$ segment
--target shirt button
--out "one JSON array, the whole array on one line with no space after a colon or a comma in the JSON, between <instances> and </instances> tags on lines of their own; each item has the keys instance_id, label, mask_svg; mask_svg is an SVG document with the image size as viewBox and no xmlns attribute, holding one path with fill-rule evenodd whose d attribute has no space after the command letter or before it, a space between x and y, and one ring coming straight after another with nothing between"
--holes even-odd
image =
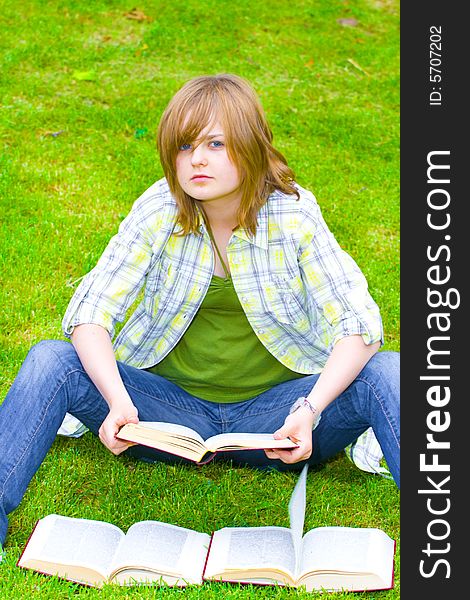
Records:
<instances>
[{"instance_id":1,"label":"shirt button","mask_svg":"<svg viewBox=\"0 0 470 600\"><path fill-rule=\"evenodd\" d=\"M248 302L248 298L247 296L243 296L242 299L243 302Z\"/></svg>"},{"instance_id":2,"label":"shirt button","mask_svg":"<svg viewBox=\"0 0 470 600\"><path fill-rule=\"evenodd\" d=\"M264 333L264 329L259 329L258 332L259 334L263 334Z\"/></svg>"}]
</instances>

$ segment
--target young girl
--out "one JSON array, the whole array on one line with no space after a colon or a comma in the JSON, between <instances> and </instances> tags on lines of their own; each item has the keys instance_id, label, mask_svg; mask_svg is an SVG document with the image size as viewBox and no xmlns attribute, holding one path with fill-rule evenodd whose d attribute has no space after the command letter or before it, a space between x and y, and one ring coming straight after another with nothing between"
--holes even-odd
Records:
<instances>
[{"instance_id":1,"label":"young girl","mask_svg":"<svg viewBox=\"0 0 470 600\"><path fill-rule=\"evenodd\" d=\"M116 455L124 452L148 460L172 460L172 456L118 440L115 435L125 423L143 421L175 422L196 429L203 437L231 431L275 433L276 438L290 437L299 444L295 450L229 452L229 458L236 463L299 469L306 463L318 464L344 448L372 426L395 482L399 485L399 417L398 352L379 352L383 332L379 310L368 292L366 280L354 261L340 248L325 223L313 194L296 184L283 156L272 145L272 135L259 100L250 85L240 77L226 74L193 78L176 93L162 116L158 132L158 148L165 177L150 187L136 202L94 268L82 281L68 306L63 322L64 333L73 341L42 341L32 348L0 409L0 543L6 538L8 515L18 504L52 443L67 412L79 419ZM122 320L143 287L143 298L113 342L115 323Z\"/></svg>"}]
</instances>

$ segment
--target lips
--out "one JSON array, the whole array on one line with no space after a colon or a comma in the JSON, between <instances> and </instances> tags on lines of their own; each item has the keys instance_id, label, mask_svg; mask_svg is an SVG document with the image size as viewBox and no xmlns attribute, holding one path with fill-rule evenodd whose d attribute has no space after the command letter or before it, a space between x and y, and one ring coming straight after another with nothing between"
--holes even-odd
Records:
<instances>
[{"instance_id":1,"label":"lips","mask_svg":"<svg viewBox=\"0 0 470 600\"><path fill-rule=\"evenodd\" d=\"M191 181L206 181L212 178L208 176L203 174L196 174L191 177Z\"/></svg>"}]
</instances>

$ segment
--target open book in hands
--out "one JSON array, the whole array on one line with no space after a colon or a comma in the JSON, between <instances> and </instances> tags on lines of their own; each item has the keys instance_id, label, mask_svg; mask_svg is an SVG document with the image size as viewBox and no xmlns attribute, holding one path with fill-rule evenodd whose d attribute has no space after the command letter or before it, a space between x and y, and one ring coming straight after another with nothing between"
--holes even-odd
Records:
<instances>
[{"instance_id":1,"label":"open book in hands","mask_svg":"<svg viewBox=\"0 0 470 600\"><path fill-rule=\"evenodd\" d=\"M305 586L307 590L321 589L354 591L391 588L393 584L393 570L395 543L382 530L341 527L323 527L311 530L302 537L306 500L306 468L305 466L289 503L290 527L224 528L214 532L212 537L207 534L156 521L142 521L131 526L126 534L115 526L104 522L50 515L39 520L18 562L18 566L100 588L106 582L124 585L158 583L174 586L197 585L207 581L247 582L268 585Z\"/></svg>"},{"instance_id":2,"label":"open book in hands","mask_svg":"<svg viewBox=\"0 0 470 600\"><path fill-rule=\"evenodd\" d=\"M193 429L177 424L161 422L140 422L136 424L125 424L116 435L119 439L151 447L166 452L200 463L207 463L214 457L217 452L224 451L280 448L289 449L299 447L296 443L288 439L275 440L273 434L263 433L230 433L215 435L205 440Z\"/></svg>"}]
</instances>

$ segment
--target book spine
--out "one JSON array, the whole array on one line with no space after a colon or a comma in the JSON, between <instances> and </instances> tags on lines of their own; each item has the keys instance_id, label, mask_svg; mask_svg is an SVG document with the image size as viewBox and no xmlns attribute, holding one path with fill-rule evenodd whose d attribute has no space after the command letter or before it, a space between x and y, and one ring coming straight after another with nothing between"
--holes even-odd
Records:
<instances>
[{"instance_id":1,"label":"book spine","mask_svg":"<svg viewBox=\"0 0 470 600\"><path fill-rule=\"evenodd\" d=\"M203 465L207 464L213 460L216 455L216 452L207 452L201 459L201 460L196 463L199 465Z\"/></svg>"},{"instance_id":2,"label":"book spine","mask_svg":"<svg viewBox=\"0 0 470 600\"><path fill-rule=\"evenodd\" d=\"M386 588L388 589L390 589L394 588L395 582L395 567L396 549L397 543L395 539L394 542L394 547L392 565L392 569L391 584L390 588Z\"/></svg>"},{"instance_id":3,"label":"book spine","mask_svg":"<svg viewBox=\"0 0 470 600\"><path fill-rule=\"evenodd\" d=\"M214 536L214 530L211 535L211 536L208 549L205 560L202 575L202 579L204 582L205 578L205 574L208 560Z\"/></svg>"}]
</instances>

